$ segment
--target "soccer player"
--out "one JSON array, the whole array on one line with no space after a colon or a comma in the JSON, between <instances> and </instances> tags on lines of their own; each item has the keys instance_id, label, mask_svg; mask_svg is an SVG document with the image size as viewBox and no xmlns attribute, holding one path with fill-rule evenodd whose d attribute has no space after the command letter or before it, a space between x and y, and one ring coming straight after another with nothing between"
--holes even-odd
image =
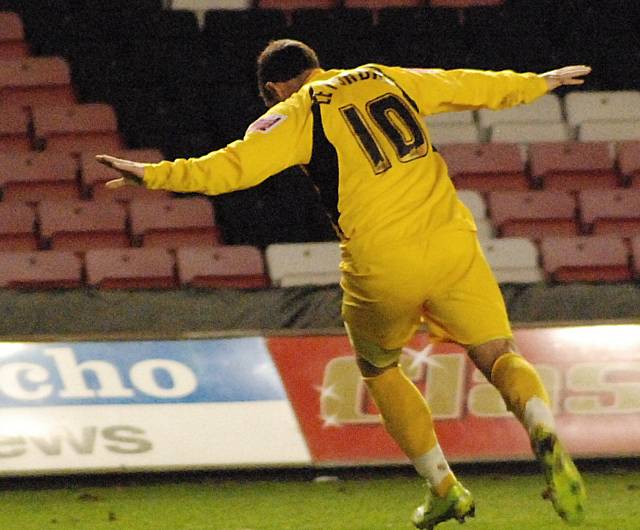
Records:
<instances>
[{"instance_id":1,"label":"soccer player","mask_svg":"<svg viewBox=\"0 0 640 530\"><path fill-rule=\"evenodd\" d=\"M122 174L107 185L113 188L129 184L144 185L149 188L214 195L254 186L290 166L300 165L311 178L339 236L342 254L343 319L364 380L383 418L387 430L428 483L426 501L416 509L412 519L416 528L431 529L443 521L474 516L475 505L472 496L454 476L438 443L428 403L397 364L402 350L423 321L434 341L452 341L465 347L473 362L502 395L507 406L527 429L535 455L542 465L549 498L558 514L568 523L579 523L584 515L585 490L579 473L557 438L547 393L535 368L517 352L501 292L479 246L473 217L457 196L444 161L431 142L422 117L442 112L484 108L499 109L530 102L561 85L579 85L591 68L584 66L569 66L541 74L468 70L412 69L369 64L350 70L323 70L313 49L298 41L284 39L271 42L257 58L259 91L270 110L248 127L244 138L202 157L145 164L99 155L97 159Z\"/></svg>"}]
</instances>

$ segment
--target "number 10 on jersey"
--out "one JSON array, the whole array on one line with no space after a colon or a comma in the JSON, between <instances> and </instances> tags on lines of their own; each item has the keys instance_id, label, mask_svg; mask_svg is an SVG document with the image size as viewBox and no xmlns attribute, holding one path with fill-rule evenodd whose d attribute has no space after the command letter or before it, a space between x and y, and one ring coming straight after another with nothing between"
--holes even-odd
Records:
<instances>
[{"instance_id":1,"label":"number 10 on jersey","mask_svg":"<svg viewBox=\"0 0 640 530\"><path fill-rule=\"evenodd\" d=\"M422 127L413 113L404 101L397 95L389 93L367 102L366 109L367 120L360 109L352 104L342 107L340 110L350 129L355 136L363 152L369 161L375 174L381 174L388 170L392 164L379 142L373 134L370 123L372 121L388 140L393 147L398 160L403 164L428 155L428 144Z\"/></svg>"}]
</instances>

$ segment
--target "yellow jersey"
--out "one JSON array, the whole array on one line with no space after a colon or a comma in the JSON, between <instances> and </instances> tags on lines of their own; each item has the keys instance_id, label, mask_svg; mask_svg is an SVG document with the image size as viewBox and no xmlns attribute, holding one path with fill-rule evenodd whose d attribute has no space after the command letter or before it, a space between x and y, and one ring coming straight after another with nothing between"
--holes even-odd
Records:
<instances>
[{"instance_id":1,"label":"yellow jersey","mask_svg":"<svg viewBox=\"0 0 640 530\"><path fill-rule=\"evenodd\" d=\"M436 113L483 108L500 109L532 101L548 91L544 79L533 73L498 72L471 70L411 69L368 64L349 70L314 70L304 86L285 101L278 103L248 128L244 138L202 157L150 164L145 167L144 182L148 188L214 195L255 186L270 176L294 165L302 165L312 180L343 242L355 238L374 247L426 235L442 227L476 230L472 216L457 197L444 161L432 145L423 118Z\"/></svg>"}]
</instances>

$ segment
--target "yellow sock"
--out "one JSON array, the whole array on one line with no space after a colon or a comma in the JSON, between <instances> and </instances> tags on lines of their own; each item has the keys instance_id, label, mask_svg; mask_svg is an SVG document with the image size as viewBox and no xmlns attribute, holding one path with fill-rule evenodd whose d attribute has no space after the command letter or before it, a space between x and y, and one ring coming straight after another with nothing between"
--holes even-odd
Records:
<instances>
[{"instance_id":1,"label":"yellow sock","mask_svg":"<svg viewBox=\"0 0 640 530\"><path fill-rule=\"evenodd\" d=\"M375 377L363 378L380 412L387 430L403 451L412 461L420 474L429 480L438 495L444 496L456 480L441 452L433 426L430 408L421 393L399 367L394 367Z\"/></svg>"},{"instance_id":2,"label":"yellow sock","mask_svg":"<svg viewBox=\"0 0 640 530\"><path fill-rule=\"evenodd\" d=\"M491 381L501 394L509 410L514 413L519 420L524 423L525 419L525 410L528 402L535 397L543 401L548 407L550 400L546 390L535 368L525 359L520 355L509 352L500 356L494 363L491 374Z\"/></svg>"}]
</instances>

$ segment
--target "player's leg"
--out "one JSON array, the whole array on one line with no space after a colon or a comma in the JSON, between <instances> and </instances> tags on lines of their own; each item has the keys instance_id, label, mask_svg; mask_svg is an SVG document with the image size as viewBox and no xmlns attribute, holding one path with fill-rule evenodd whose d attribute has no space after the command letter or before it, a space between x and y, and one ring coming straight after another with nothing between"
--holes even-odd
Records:
<instances>
[{"instance_id":1,"label":"player's leg","mask_svg":"<svg viewBox=\"0 0 640 530\"><path fill-rule=\"evenodd\" d=\"M544 495L551 500L556 511L564 520L571 524L579 524L584 518L585 488L581 477L571 458L562 446L557 435L548 395L536 370L525 358L517 354L512 339L498 339L468 348L470 357L487 378L500 392L508 409L518 418L528 432L534 453L541 464L548 488Z\"/></svg>"},{"instance_id":2,"label":"player's leg","mask_svg":"<svg viewBox=\"0 0 640 530\"><path fill-rule=\"evenodd\" d=\"M463 522L465 517L474 515L475 507L472 496L457 480L450 468L437 439L429 406L423 396L398 365L401 349L383 349L372 342L355 336L352 330L347 326L357 357L358 365L368 389L378 408L388 432L412 462L416 470L429 483L429 489L425 503L416 510L412 519L416 527L430 530L438 523L455 518Z\"/></svg>"},{"instance_id":3,"label":"player's leg","mask_svg":"<svg viewBox=\"0 0 640 530\"><path fill-rule=\"evenodd\" d=\"M559 515L569 522L580 521L583 516L584 489L581 479L570 458L563 450L557 439L548 395L535 368L516 351L504 301L498 285L477 241L461 233L449 237L447 243L451 247L464 247L466 238L470 260L464 274L444 287L441 295L437 293L425 305L425 318L433 335L465 345L471 358L479 369L500 392L507 406L523 424L529 433L536 456L542 463L554 506Z\"/></svg>"}]
</instances>

